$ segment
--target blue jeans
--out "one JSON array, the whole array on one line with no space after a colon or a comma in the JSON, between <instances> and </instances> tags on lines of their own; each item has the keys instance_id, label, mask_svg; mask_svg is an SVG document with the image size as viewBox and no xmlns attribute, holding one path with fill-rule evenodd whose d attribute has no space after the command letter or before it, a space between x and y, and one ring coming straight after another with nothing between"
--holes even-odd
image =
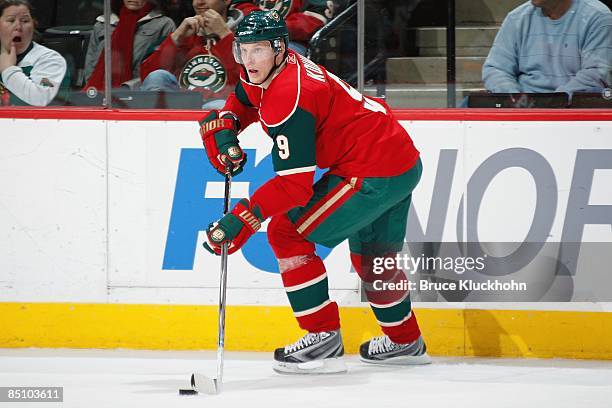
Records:
<instances>
[{"instance_id":1,"label":"blue jeans","mask_svg":"<svg viewBox=\"0 0 612 408\"><path fill-rule=\"evenodd\" d=\"M144 80L139 90L148 91L174 91L179 90L179 86L177 78L171 73L165 70L159 69L150 73Z\"/></svg>"},{"instance_id":2,"label":"blue jeans","mask_svg":"<svg viewBox=\"0 0 612 408\"><path fill-rule=\"evenodd\" d=\"M171 73L165 70L160 69L152 72L145 78L139 90L148 91L178 91L180 88L177 78ZM203 102L202 108L207 110L214 109L222 109L225 104L225 99L210 99Z\"/></svg>"}]
</instances>

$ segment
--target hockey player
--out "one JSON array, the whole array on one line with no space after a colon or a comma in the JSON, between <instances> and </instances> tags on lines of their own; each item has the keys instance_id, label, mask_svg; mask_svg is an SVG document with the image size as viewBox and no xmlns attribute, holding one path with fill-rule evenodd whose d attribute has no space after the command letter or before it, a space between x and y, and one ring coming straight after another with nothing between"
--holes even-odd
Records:
<instances>
[{"instance_id":1,"label":"hockey player","mask_svg":"<svg viewBox=\"0 0 612 408\"><path fill-rule=\"evenodd\" d=\"M226 160L231 163L231 173L238 174L247 159L238 142L238 133L255 121L260 121L264 130L273 139L272 159L276 176L264 184L248 199L241 199L231 212L209 227L205 248L218 255L224 243L228 242L230 254L238 250L267 218L271 218L267 231L270 244L277 258L281 277L298 325L308 333L294 343L274 351L275 370L282 372L328 373L345 371L338 307L329 297L325 266L315 252L315 242L331 248L348 238L353 266L366 284L366 294L384 334L361 345L360 353L362 361L378 364L422 364L430 361L406 291L375 291L370 284L376 279L396 283L405 276L395 268L373 271L374 257L392 257L402 249L411 194L421 176L422 168L419 155L410 138L384 102L365 97L331 73L287 48L288 34L286 24L277 11L252 11L237 27L233 49L235 58L244 70L234 92L230 95L222 111L212 111L201 122L201 134L209 159L219 172L224 173ZM320 180L312 185L316 166L329 170Z\"/></svg>"}]
</instances>

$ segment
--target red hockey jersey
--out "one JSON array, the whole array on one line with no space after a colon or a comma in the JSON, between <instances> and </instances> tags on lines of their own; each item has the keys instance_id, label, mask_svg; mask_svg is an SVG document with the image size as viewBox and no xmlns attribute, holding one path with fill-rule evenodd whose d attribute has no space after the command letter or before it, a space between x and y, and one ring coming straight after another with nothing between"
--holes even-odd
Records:
<instances>
[{"instance_id":1,"label":"red hockey jersey","mask_svg":"<svg viewBox=\"0 0 612 408\"><path fill-rule=\"evenodd\" d=\"M260 120L264 129L274 141L272 156L274 169L278 176L265 184L253 195L252 201L260 205L266 217L283 212L306 203L312 194L312 185L315 167L326 168L333 174L346 177L389 177L401 174L411 168L418 160L419 154L406 131L393 116L388 106L381 100L364 96L333 74L304 57L289 50L286 65L267 89L248 83L242 74L234 94L230 95L224 109L235 113L239 118L243 128L255 121Z\"/></svg>"}]
</instances>

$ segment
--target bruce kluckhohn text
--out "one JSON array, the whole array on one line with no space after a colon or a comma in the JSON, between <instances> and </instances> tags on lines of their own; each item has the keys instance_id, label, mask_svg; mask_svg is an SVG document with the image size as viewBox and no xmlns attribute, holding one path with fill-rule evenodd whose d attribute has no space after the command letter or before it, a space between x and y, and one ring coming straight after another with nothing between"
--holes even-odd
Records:
<instances>
[{"instance_id":1,"label":"bruce kluckhohn text","mask_svg":"<svg viewBox=\"0 0 612 408\"><path fill-rule=\"evenodd\" d=\"M433 282L425 279L422 279L417 282L405 280L401 280L397 282L385 282L381 280L375 280L372 284L373 289L377 291L413 291L417 290L424 291L454 291L458 290L462 291L477 292L526 291L528 285L524 282L518 282L514 280L507 281L489 280L479 282L467 279L456 281Z\"/></svg>"}]
</instances>

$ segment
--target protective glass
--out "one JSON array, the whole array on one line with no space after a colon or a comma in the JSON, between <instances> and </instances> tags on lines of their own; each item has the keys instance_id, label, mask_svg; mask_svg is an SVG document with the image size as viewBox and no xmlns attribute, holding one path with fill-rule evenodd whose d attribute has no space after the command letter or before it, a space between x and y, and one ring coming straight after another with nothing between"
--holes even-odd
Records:
<instances>
[{"instance_id":1,"label":"protective glass","mask_svg":"<svg viewBox=\"0 0 612 408\"><path fill-rule=\"evenodd\" d=\"M233 47L233 53L235 61L239 64L244 65L248 60L256 64L274 57L276 53L268 41L264 41L253 43L239 43L234 40Z\"/></svg>"}]
</instances>

